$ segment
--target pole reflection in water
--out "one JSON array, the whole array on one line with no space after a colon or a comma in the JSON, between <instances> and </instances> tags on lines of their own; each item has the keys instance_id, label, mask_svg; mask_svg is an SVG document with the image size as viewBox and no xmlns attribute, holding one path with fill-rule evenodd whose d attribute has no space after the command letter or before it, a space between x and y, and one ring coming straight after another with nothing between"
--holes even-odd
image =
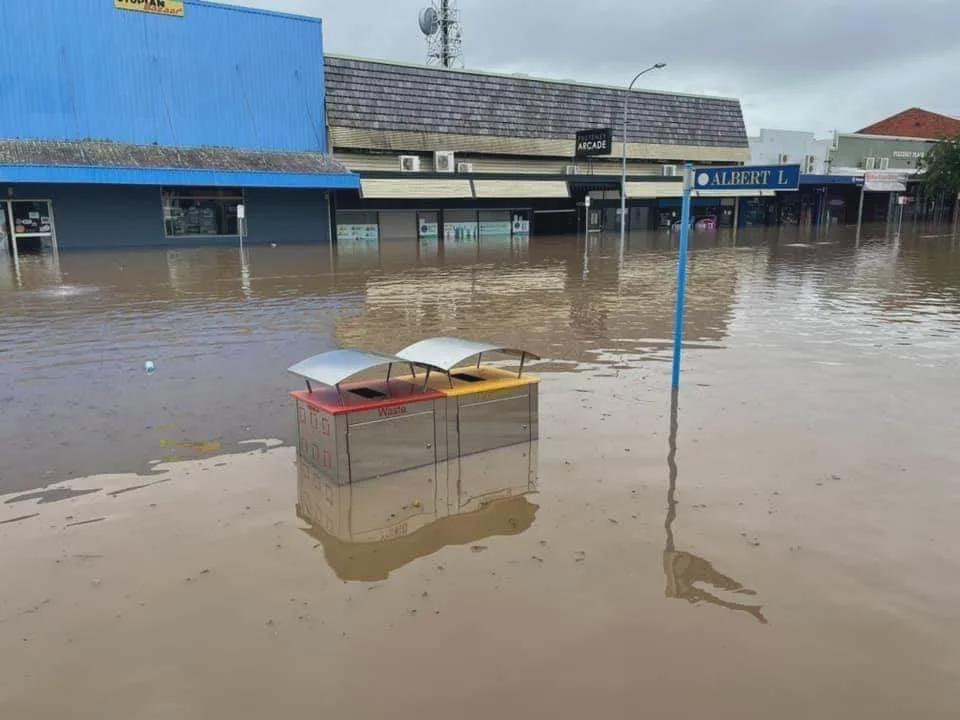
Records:
<instances>
[{"instance_id":1,"label":"pole reflection in water","mask_svg":"<svg viewBox=\"0 0 960 720\"><path fill-rule=\"evenodd\" d=\"M678 392L675 388L672 393L671 404L668 464L669 472L669 484L667 500L667 513L665 522L666 544L663 555L663 564L666 581L666 594L667 598L683 599L692 604L704 602L731 610L746 612L763 624L768 623L762 611L763 605L749 604L726 600L701 587L697 583L708 585L718 590L738 595L752 596L757 594L730 577L718 572L709 561L692 553L676 550L673 526L677 516L677 502L676 497L678 470L676 459L677 453L678 418Z\"/></svg>"},{"instance_id":2,"label":"pole reflection in water","mask_svg":"<svg viewBox=\"0 0 960 720\"><path fill-rule=\"evenodd\" d=\"M538 508L528 497L537 492L537 442L530 442L471 455L438 464L339 486L302 453L298 454L298 516L311 526L304 530L320 542L327 561L338 577L346 581L373 582L386 579L392 572L416 560L438 552L446 546L474 544L488 537L518 535L532 526Z\"/></svg>"}]
</instances>

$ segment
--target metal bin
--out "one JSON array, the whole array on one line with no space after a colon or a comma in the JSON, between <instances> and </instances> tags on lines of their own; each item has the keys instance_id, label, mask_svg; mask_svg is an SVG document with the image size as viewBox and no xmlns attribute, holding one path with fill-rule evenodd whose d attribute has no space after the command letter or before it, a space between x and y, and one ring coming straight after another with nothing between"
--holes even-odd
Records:
<instances>
[{"instance_id":1,"label":"metal bin","mask_svg":"<svg viewBox=\"0 0 960 720\"><path fill-rule=\"evenodd\" d=\"M437 431L445 432L445 396L417 382L413 364L394 357L350 350L338 350L310 358L290 368L290 372L306 380L307 390L291 393L297 408L300 456L335 483L342 485L414 468L429 467L435 472L436 463L445 459L445 443L437 442ZM356 375L387 366L386 380L344 383ZM410 366L412 376L407 380L390 377L395 364Z\"/></svg>"},{"instance_id":2,"label":"metal bin","mask_svg":"<svg viewBox=\"0 0 960 720\"><path fill-rule=\"evenodd\" d=\"M538 439L538 394L539 378L522 373L526 358L541 359L530 352L491 344L453 338L443 337L425 340L414 344L397 353L397 358L428 368L422 387L438 391L446 397L445 445L447 458L454 458ZM514 373L481 364L484 355L493 353L520 357L520 372ZM465 364L475 356L476 364Z\"/></svg>"}]
</instances>

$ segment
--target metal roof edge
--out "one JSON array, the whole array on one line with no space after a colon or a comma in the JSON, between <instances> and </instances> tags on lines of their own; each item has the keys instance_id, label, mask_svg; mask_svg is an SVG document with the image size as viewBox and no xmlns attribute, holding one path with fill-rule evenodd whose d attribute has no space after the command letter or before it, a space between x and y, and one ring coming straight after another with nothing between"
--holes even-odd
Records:
<instances>
[{"instance_id":1,"label":"metal roof edge","mask_svg":"<svg viewBox=\"0 0 960 720\"><path fill-rule=\"evenodd\" d=\"M466 69L448 69L416 63L325 52L324 58L363 62L367 63L432 71L470 74L480 76L519 80L525 80L570 86L612 90L620 92L626 91L624 87L598 83L591 83L565 79L549 78L519 73L513 73ZM689 93L641 88L634 88L632 92L645 93L674 97L687 97L699 99L721 100L735 102L741 106L740 98L729 96Z\"/></svg>"},{"instance_id":2,"label":"metal roof edge","mask_svg":"<svg viewBox=\"0 0 960 720\"><path fill-rule=\"evenodd\" d=\"M302 21L322 25L323 22L321 17L302 15L293 13L270 10L263 8L229 4L224 2L216 2L209 0L183 0L184 4L188 6L204 6L215 9L239 12Z\"/></svg>"}]
</instances>

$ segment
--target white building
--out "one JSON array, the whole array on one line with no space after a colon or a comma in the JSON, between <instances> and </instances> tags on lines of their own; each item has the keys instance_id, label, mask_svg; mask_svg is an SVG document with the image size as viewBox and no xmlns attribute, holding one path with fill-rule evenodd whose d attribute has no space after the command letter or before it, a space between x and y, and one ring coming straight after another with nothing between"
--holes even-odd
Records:
<instances>
[{"instance_id":1,"label":"white building","mask_svg":"<svg viewBox=\"0 0 960 720\"><path fill-rule=\"evenodd\" d=\"M802 174L813 175L828 174L828 160L833 143L833 139L817 139L813 132L767 129L761 129L759 135L748 138L751 155L751 165L775 165L800 164Z\"/></svg>"}]
</instances>

